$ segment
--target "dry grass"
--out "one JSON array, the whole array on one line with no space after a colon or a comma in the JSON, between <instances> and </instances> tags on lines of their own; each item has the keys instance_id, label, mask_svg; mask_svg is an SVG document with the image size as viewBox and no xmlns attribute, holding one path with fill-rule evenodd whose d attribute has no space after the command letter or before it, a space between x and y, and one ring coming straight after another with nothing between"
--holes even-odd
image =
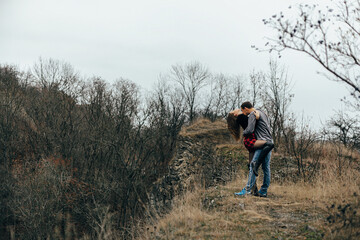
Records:
<instances>
[{"instance_id":1,"label":"dry grass","mask_svg":"<svg viewBox=\"0 0 360 240\"><path fill-rule=\"evenodd\" d=\"M193 192L188 192L181 197L174 199L174 207L170 213L164 216L157 221L155 220L147 227L147 231L140 235L140 239L153 239L156 237L165 236L169 239L173 239L179 237L184 236L185 234L191 237L195 237L198 231L198 229L205 225L205 223L210 221L215 218L201 208L201 197L202 191L195 191ZM156 223L154 226L152 225L155 221Z\"/></svg>"},{"instance_id":2,"label":"dry grass","mask_svg":"<svg viewBox=\"0 0 360 240\"><path fill-rule=\"evenodd\" d=\"M355 193L360 194L360 172L350 167L343 168L343 172L340 176L335 164L331 164L329 159L329 164L321 171L313 183L309 184L304 182L280 184L275 182L271 184L268 198L261 198L250 196L243 198L234 197L233 193L240 190L246 183L246 174L242 174L241 169L239 176L243 176L223 186L217 186L208 190L203 189L188 193L174 202L174 208L170 213L153 222L150 227L141 234L141 239L269 239L276 238L309 239L336 238L330 230L325 218L329 215L328 206L353 202L357 199Z\"/></svg>"},{"instance_id":3,"label":"dry grass","mask_svg":"<svg viewBox=\"0 0 360 240\"><path fill-rule=\"evenodd\" d=\"M202 119L202 118L197 120L192 124L189 126L185 127L184 126L180 132L180 136L195 139L203 140L212 142L217 144L220 143L228 142L232 138L227 128L227 125L225 121L220 120L213 122L207 119Z\"/></svg>"},{"instance_id":4,"label":"dry grass","mask_svg":"<svg viewBox=\"0 0 360 240\"><path fill-rule=\"evenodd\" d=\"M180 134L185 136L188 135L198 134L203 132L207 132L217 130L227 130L227 126L225 121L217 120L219 121L212 122L209 120L204 118L200 118L195 121L195 122L188 126L183 127L180 133Z\"/></svg>"},{"instance_id":5,"label":"dry grass","mask_svg":"<svg viewBox=\"0 0 360 240\"><path fill-rule=\"evenodd\" d=\"M222 186L219 185L205 190L200 187L191 192L187 192L184 196L176 199L173 204L173 209L167 214L151 221L139 235L141 239L290 239L342 239L342 235L330 231L334 227L328 224L327 217L333 213L330 206L338 206L342 204L358 202L357 197L360 193L360 173L358 168L360 157L359 153L340 145L319 143L315 145L309 157L319 157L321 169L311 182L278 180L271 183L268 198L249 196L243 198L235 197L234 192L239 192L246 183L248 171L244 168L237 170L238 178ZM223 154L234 154L246 151L242 145L231 140L224 141L224 135L228 133L225 122L220 121L213 123L204 119L200 119L190 126L182 129L181 135L185 137L203 138L216 142L215 148L219 151L226 149ZM272 158L278 158L281 167L281 154L275 153ZM219 137L219 132L225 134Z\"/></svg>"},{"instance_id":6,"label":"dry grass","mask_svg":"<svg viewBox=\"0 0 360 240\"><path fill-rule=\"evenodd\" d=\"M183 197L178 197L173 203L173 208L168 214L158 217L145 226L139 235L141 239L324 239L343 239L347 233L332 232L333 226L328 223L327 217L333 213L330 206L336 206L356 203L360 192L360 177L359 166L360 154L343 146L334 144L315 144L313 152L308 157L318 156L321 168L311 183L299 181L295 182L279 180L271 183L268 198L249 196L243 198L235 197L234 192L239 192L246 183L248 173L244 168L237 170L238 178L222 186L219 185L205 190L200 187L191 192L187 192ZM226 149L226 154L246 151L242 145L231 140L223 141L225 134L229 135L224 122L220 121L213 123L204 119L200 119L190 126L182 129L181 136L208 139L216 143L215 148L219 151ZM276 153L271 157L281 159L281 154ZM223 135L219 136L220 131Z\"/></svg>"}]
</instances>

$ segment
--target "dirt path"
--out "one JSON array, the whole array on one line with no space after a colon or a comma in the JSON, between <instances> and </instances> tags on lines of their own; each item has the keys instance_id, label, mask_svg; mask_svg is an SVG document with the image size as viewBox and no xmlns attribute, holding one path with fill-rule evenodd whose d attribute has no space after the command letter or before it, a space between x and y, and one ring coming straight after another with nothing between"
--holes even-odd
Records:
<instances>
[{"instance_id":1,"label":"dirt path","mask_svg":"<svg viewBox=\"0 0 360 240\"><path fill-rule=\"evenodd\" d=\"M291 196L284 193L269 194L269 198L261 198L253 196L237 197L232 194L239 189L230 186L220 186L204 192L204 207L207 213L214 218L207 224L205 223L204 230L209 231L206 233L199 233L198 238L205 239L307 239L322 239L324 231L320 226L324 226L324 211L314 206L311 201L301 202L293 201Z\"/></svg>"}]
</instances>

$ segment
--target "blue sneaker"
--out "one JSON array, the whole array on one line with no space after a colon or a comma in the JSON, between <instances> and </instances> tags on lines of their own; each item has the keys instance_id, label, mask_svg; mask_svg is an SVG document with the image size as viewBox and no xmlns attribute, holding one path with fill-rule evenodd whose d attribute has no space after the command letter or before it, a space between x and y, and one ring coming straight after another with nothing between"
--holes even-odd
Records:
<instances>
[{"instance_id":1,"label":"blue sneaker","mask_svg":"<svg viewBox=\"0 0 360 240\"><path fill-rule=\"evenodd\" d=\"M250 195L251 193L251 191L247 191L244 187L242 190L242 191L235 193L233 193L237 196L241 196Z\"/></svg>"}]
</instances>

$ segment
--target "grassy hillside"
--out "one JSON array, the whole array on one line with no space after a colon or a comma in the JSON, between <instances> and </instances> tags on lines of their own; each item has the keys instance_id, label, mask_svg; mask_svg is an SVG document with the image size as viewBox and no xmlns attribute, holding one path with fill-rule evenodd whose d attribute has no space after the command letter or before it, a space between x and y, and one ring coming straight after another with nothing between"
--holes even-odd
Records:
<instances>
[{"instance_id":1,"label":"grassy hillside","mask_svg":"<svg viewBox=\"0 0 360 240\"><path fill-rule=\"evenodd\" d=\"M246 184L247 176L246 159L243 160L236 173L236 178L231 181L206 188L203 184L199 183L191 190L173 200L173 208L167 214L155 217L150 220L147 226L143 227L139 235L141 239L354 239L360 236L360 204L359 199L360 189L359 154L353 152L343 148L342 154L352 161L344 163L339 173L337 151L330 145L326 145L321 152L319 170L312 180L306 182L297 175L294 160L290 157L283 153L274 153L272 159L272 182L269 189L268 198L261 198L253 196L241 197L234 196L234 192L239 191ZM183 129L181 133L184 136L200 137L217 143L218 157L231 156L245 156L246 152L241 143L236 143L230 139L223 139L220 133L227 129L223 122L212 123L201 121L192 126ZM262 178L261 174L259 178L261 184Z\"/></svg>"}]
</instances>

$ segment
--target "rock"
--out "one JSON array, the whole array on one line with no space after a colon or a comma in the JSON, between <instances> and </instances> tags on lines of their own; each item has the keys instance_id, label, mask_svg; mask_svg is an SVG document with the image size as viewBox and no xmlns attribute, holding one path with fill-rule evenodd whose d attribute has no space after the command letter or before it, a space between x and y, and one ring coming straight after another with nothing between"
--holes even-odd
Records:
<instances>
[{"instance_id":1,"label":"rock","mask_svg":"<svg viewBox=\"0 0 360 240\"><path fill-rule=\"evenodd\" d=\"M234 172L242 162L238 160L238 155L232 154L233 150L227 150L226 154L222 155L225 151L216 145L229 140L229 135L228 130L224 128L215 133L210 129L208 130L210 134L214 134L219 138L215 141L210 137L205 137L206 133L203 137L199 137L194 134L187 136L180 135L177 143L176 150L173 159L169 162L168 171L165 175L156 181L150 192L151 206L157 210L171 207L171 202L174 197L194 188L195 184L202 183L206 188L232 180ZM217 202L213 199L205 205L213 205Z\"/></svg>"}]
</instances>

